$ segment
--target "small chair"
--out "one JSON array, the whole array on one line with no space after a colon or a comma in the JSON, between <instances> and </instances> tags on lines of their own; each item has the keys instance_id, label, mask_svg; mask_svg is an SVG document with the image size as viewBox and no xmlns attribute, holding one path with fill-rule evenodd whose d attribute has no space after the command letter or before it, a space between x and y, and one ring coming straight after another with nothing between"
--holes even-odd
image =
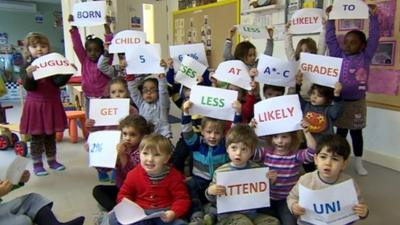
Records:
<instances>
[{"instance_id":1,"label":"small chair","mask_svg":"<svg viewBox=\"0 0 400 225\"><path fill-rule=\"evenodd\" d=\"M78 139L78 127L77 120L79 120L81 126L82 133L85 139L88 137L88 132L85 126L86 117L84 111L66 111L66 114L68 122L68 126L70 141L72 143L77 143ZM56 135L56 139L59 143L63 138L63 133L61 132L57 132Z\"/></svg>"}]
</instances>

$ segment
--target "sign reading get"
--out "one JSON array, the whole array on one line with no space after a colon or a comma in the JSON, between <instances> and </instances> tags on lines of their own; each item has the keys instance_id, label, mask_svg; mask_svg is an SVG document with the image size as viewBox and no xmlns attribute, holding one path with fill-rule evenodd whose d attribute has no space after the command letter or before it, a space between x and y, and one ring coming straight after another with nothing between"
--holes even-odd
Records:
<instances>
[{"instance_id":1,"label":"sign reading get","mask_svg":"<svg viewBox=\"0 0 400 225\"><path fill-rule=\"evenodd\" d=\"M118 125L120 120L129 115L129 99L91 99L90 101L89 114L89 118L95 120L95 126L107 126Z\"/></svg>"}]
</instances>

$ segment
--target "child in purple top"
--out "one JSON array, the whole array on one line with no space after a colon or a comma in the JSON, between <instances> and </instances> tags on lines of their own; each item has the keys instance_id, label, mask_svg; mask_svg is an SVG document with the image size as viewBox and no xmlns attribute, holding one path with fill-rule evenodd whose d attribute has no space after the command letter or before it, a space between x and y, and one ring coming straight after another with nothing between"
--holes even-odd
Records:
<instances>
[{"instance_id":1,"label":"child in purple top","mask_svg":"<svg viewBox=\"0 0 400 225\"><path fill-rule=\"evenodd\" d=\"M326 30L326 39L329 52L331 56L343 58L342 68L339 81L343 86L342 93L342 97L344 101L342 116L336 121L337 133L342 136L346 137L349 129L353 145L353 151L355 156L355 166L356 172L360 175L367 175L367 170L363 167L361 158L363 151L363 143L362 130L366 125L366 103L365 101L370 63L379 43L379 28L377 10L377 5L369 5L370 11L369 35L368 40L363 32L358 30L353 30L345 34L343 49L339 45L335 32L335 20L328 20ZM333 7L330 6L326 10L328 16Z\"/></svg>"},{"instance_id":2,"label":"child in purple top","mask_svg":"<svg viewBox=\"0 0 400 225\"><path fill-rule=\"evenodd\" d=\"M118 155L116 167L116 185L100 185L96 186L93 190L93 195L97 202L108 211L111 211L116 204L117 195L120 187L125 179L128 172L136 166L139 162L139 153L138 148L139 144L144 136L152 133L154 129L153 124L147 122L142 116L136 115L129 115L120 121L119 128L122 133L122 137L121 141L117 146Z\"/></svg>"}]
</instances>

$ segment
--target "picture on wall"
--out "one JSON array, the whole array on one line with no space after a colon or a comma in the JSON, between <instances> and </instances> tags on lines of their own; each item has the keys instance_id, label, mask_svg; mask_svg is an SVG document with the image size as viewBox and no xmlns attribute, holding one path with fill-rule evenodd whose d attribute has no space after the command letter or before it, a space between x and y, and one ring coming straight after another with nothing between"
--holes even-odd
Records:
<instances>
[{"instance_id":1,"label":"picture on wall","mask_svg":"<svg viewBox=\"0 0 400 225\"><path fill-rule=\"evenodd\" d=\"M396 0L389 0L387 1L381 1L376 3L379 10L378 11L379 15L378 18L380 26L380 36L383 37L393 37L394 28L394 24L395 20L394 20L396 13Z\"/></svg>"},{"instance_id":2,"label":"picture on wall","mask_svg":"<svg viewBox=\"0 0 400 225\"><path fill-rule=\"evenodd\" d=\"M380 66L393 66L395 62L396 42L394 41L387 41L383 42L380 42L380 43L371 61L372 66L373 65Z\"/></svg>"},{"instance_id":3,"label":"picture on wall","mask_svg":"<svg viewBox=\"0 0 400 225\"><path fill-rule=\"evenodd\" d=\"M363 30L364 26L364 20L358 19L349 19L345 20L339 20L338 25L338 30L341 31L359 30Z\"/></svg>"}]
</instances>

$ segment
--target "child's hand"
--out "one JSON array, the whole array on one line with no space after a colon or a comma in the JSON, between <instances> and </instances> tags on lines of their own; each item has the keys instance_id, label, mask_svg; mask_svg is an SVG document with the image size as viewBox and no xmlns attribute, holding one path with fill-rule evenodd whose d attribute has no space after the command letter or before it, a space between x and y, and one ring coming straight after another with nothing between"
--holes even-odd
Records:
<instances>
[{"instance_id":1,"label":"child's hand","mask_svg":"<svg viewBox=\"0 0 400 225\"><path fill-rule=\"evenodd\" d=\"M119 144L118 142L116 149L117 149L118 160L123 168L124 167L125 167L128 162L128 152L127 150L129 149L130 143L122 140Z\"/></svg>"},{"instance_id":2,"label":"child's hand","mask_svg":"<svg viewBox=\"0 0 400 225\"><path fill-rule=\"evenodd\" d=\"M160 66L164 68L165 70L167 68L167 64L165 60L163 59L161 59L160 62Z\"/></svg>"},{"instance_id":3,"label":"child's hand","mask_svg":"<svg viewBox=\"0 0 400 225\"><path fill-rule=\"evenodd\" d=\"M94 127L95 123L95 120L93 119L88 119L87 121L86 119L85 125L87 128L91 128Z\"/></svg>"},{"instance_id":4,"label":"child's hand","mask_svg":"<svg viewBox=\"0 0 400 225\"><path fill-rule=\"evenodd\" d=\"M273 170L269 170L267 174L267 178L269 179L272 184L274 184L277 178L277 171Z\"/></svg>"},{"instance_id":5,"label":"child's hand","mask_svg":"<svg viewBox=\"0 0 400 225\"><path fill-rule=\"evenodd\" d=\"M301 85L303 81L303 74L300 70L296 73L295 77L296 83L297 85Z\"/></svg>"},{"instance_id":6,"label":"child's hand","mask_svg":"<svg viewBox=\"0 0 400 225\"><path fill-rule=\"evenodd\" d=\"M189 99L187 102L186 100L183 104L182 109L185 114L189 114L189 110L192 106L193 104Z\"/></svg>"},{"instance_id":7,"label":"child's hand","mask_svg":"<svg viewBox=\"0 0 400 225\"><path fill-rule=\"evenodd\" d=\"M33 76L33 72L37 70L39 68L36 66L29 66L26 68L26 72L29 77L32 77Z\"/></svg>"},{"instance_id":8,"label":"child's hand","mask_svg":"<svg viewBox=\"0 0 400 225\"><path fill-rule=\"evenodd\" d=\"M74 20L74 18L72 14L70 14L68 18L68 22L73 22Z\"/></svg>"},{"instance_id":9,"label":"child's hand","mask_svg":"<svg viewBox=\"0 0 400 225\"><path fill-rule=\"evenodd\" d=\"M269 34L269 39L273 39L274 30L271 26L270 28L267 28L268 36Z\"/></svg>"},{"instance_id":10,"label":"child's hand","mask_svg":"<svg viewBox=\"0 0 400 225\"><path fill-rule=\"evenodd\" d=\"M255 119L256 118L252 118L249 124L249 126L253 128L254 130L257 126L257 123Z\"/></svg>"},{"instance_id":11,"label":"child's hand","mask_svg":"<svg viewBox=\"0 0 400 225\"><path fill-rule=\"evenodd\" d=\"M166 61L167 67L169 68L173 68L173 59L170 57L168 57Z\"/></svg>"},{"instance_id":12,"label":"child's hand","mask_svg":"<svg viewBox=\"0 0 400 225\"><path fill-rule=\"evenodd\" d=\"M331 5L327 7L325 11L328 17L329 17L329 15L332 10L333 6Z\"/></svg>"},{"instance_id":13,"label":"child's hand","mask_svg":"<svg viewBox=\"0 0 400 225\"><path fill-rule=\"evenodd\" d=\"M373 16L377 15L378 8L376 4L368 4L369 10L371 15Z\"/></svg>"},{"instance_id":14,"label":"child's hand","mask_svg":"<svg viewBox=\"0 0 400 225\"><path fill-rule=\"evenodd\" d=\"M358 216L362 218L366 218L368 214L368 206L366 204L360 203L355 205L354 205L352 209L353 209L353 210Z\"/></svg>"},{"instance_id":15,"label":"child's hand","mask_svg":"<svg viewBox=\"0 0 400 225\"><path fill-rule=\"evenodd\" d=\"M167 211L166 211L162 214L160 218L163 222L168 223L172 222L175 219L176 215L174 211L170 210L169 210Z\"/></svg>"},{"instance_id":16,"label":"child's hand","mask_svg":"<svg viewBox=\"0 0 400 225\"><path fill-rule=\"evenodd\" d=\"M238 27L234 26L230 29L230 37L231 41L232 39L235 34L237 30L237 28Z\"/></svg>"},{"instance_id":17,"label":"child's hand","mask_svg":"<svg viewBox=\"0 0 400 225\"><path fill-rule=\"evenodd\" d=\"M303 119L301 122L301 127L303 128L303 132L308 133L309 131L309 129L310 123L306 121Z\"/></svg>"},{"instance_id":18,"label":"child's hand","mask_svg":"<svg viewBox=\"0 0 400 225\"><path fill-rule=\"evenodd\" d=\"M196 78L196 82L199 83L203 82L203 76L202 75L198 75Z\"/></svg>"},{"instance_id":19,"label":"child's hand","mask_svg":"<svg viewBox=\"0 0 400 225\"><path fill-rule=\"evenodd\" d=\"M19 183L27 183L29 181L30 177L30 172L27 170L25 170L22 175L20 179Z\"/></svg>"},{"instance_id":20,"label":"child's hand","mask_svg":"<svg viewBox=\"0 0 400 225\"><path fill-rule=\"evenodd\" d=\"M0 197L2 197L9 193L11 190L13 186L11 182L8 180L4 180L6 181L0 181Z\"/></svg>"},{"instance_id":21,"label":"child's hand","mask_svg":"<svg viewBox=\"0 0 400 225\"><path fill-rule=\"evenodd\" d=\"M104 50L108 52L109 51L109 47L111 43L109 42L105 42L103 43L104 49Z\"/></svg>"},{"instance_id":22,"label":"child's hand","mask_svg":"<svg viewBox=\"0 0 400 225\"><path fill-rule=\"evenodd\" d=\"M300 216L305 214L305 209L302 207L296 202L297 203L294 203L291 207L292 213L296 216Z\"/></svg>"},{"instance_id":23,"label":"child's hand","mask_svg":"<svg viewBox=\"0 0 400 225\"><path fill-rule=\"evenodd\" d=\"M252 68L249 70L249 74L252 80L258 75L258 71L257 68Z\"/></svg>"},{"instance_id":24,"label":"child's hand","mask_svg":"<svg viewBox=\"0 0 400 225\"><path fill-rule=\"evenodd\" d=\"M218 87L218 80L215 78L213 76L215 72L210 72L209 77L209 78L211 82L211 86L214 87Z\"/></svg>"},{"instance_id":25,"label":"child's hand","mask_svg":"<svg viewBox=\"0 0 400 225\"><path fill-rule=\"evenodd\" d=\"M207 190L207 192L209 195L213 195L215 196L220 195L224 195L226 194L226 190L225 186L219 185L214 184L214 185L209 186Z\"/></svg>"},{"instance_id":26,"label":"child's hand","mask_svg":"<svg viewBox=\"0 0 400 225\"><path fill-rule=\"evenodd\" d=\"M241 110L242 104L237 100L236 100L232 103L232 107L237 115L241 115L242 109Z\"/></svg>"},{"instance_id":27,"label":"child's hand","mask_svg":"<svg viewBox=\"0 0 400 225\"><path fill-rule=\"evenodd\" d=\"M337 82L334 87L334 96L336 97L340 96L342 89L342 84L339 82Z\"/></svg>"}]
</instances>

